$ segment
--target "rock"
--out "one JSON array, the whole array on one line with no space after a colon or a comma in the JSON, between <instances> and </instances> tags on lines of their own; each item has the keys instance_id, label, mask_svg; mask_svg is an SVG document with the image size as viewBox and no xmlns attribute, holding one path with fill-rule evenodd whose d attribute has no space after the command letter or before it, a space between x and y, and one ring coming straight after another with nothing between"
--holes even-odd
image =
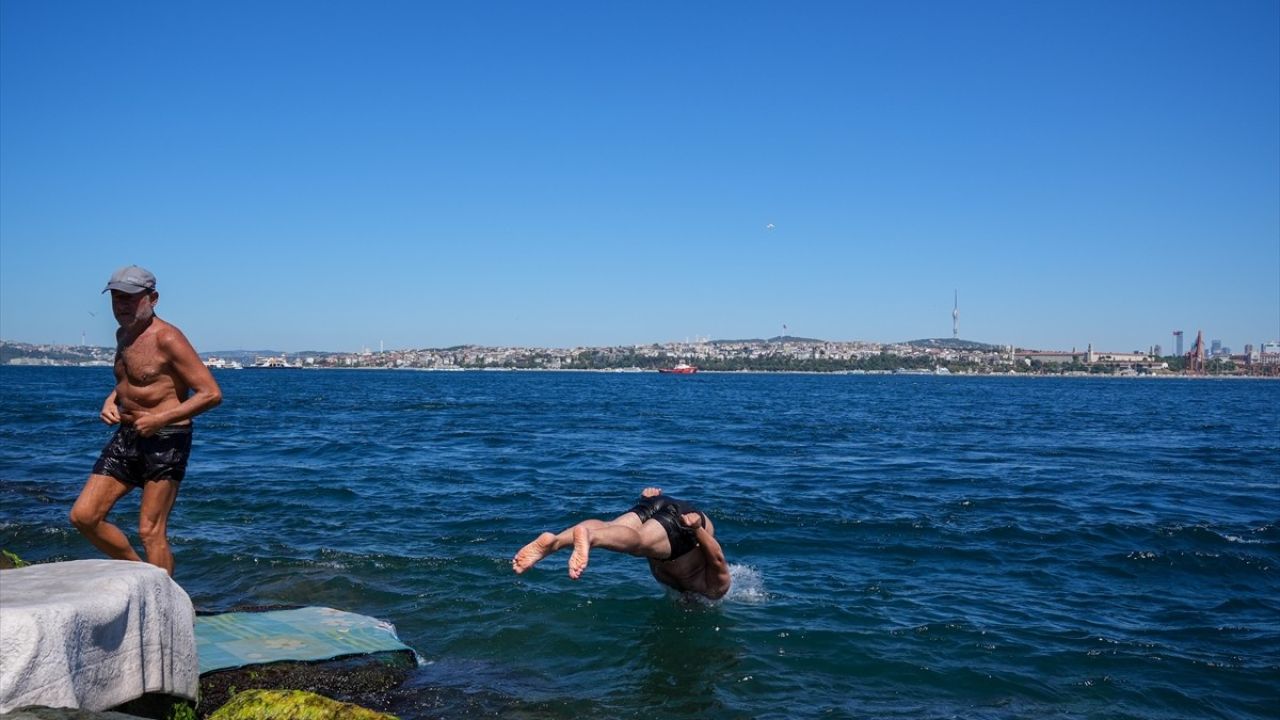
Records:
<instances>
[{"instance_id":1,"label":"rock","mask_svg":"<svg viewBox=\"0 0 1280 720\"><path fill-rule=\"evenodd\" d=\"M369 710L355 705L339 702L311 692L295 690L247 690L238 693L227 703L210 716L210 720L396 720L394 716Z\"/></svg>"},{"instance_id":2,"label":"rock","mask_svg":"<svg viewBox=\"0 0 1280 720\"><path fill-rule=\"evenodd\" d=\"M240 692L253 689L301 690L319 692L348 701L376 707L386 707L393 692L418 665L411 652L389 652L343 658L320 662L280 662L239 668L204 674L200 679L200 702L197 709L201 717L206 717Z\"/></svg>"}]
</instances>

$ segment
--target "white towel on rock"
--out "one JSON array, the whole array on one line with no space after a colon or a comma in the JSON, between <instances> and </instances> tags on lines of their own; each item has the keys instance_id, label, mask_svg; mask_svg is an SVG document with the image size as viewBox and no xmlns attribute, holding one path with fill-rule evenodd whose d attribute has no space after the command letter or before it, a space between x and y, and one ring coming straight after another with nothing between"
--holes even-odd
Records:
<instances>
[{"instance_id":1,"label":"white towel on rock","mask_svg":"<svg viewBox=\"0 0 1280 720\"><path fill-rule=\"evenodd\" d=\"M0 572L0 713L27 705L104 710L155 691L195 700L198 688L198 668L194 628L194 611L189 597L162 569L145 563L113 560L84 560L34 565Z\"/></svg>"}]
</instances>

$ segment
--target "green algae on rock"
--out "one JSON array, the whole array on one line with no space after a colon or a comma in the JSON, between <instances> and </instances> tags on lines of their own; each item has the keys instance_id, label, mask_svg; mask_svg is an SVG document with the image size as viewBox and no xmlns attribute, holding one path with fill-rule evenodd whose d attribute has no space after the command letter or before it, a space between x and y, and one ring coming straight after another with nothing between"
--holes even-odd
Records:
<instances>
[{"instance_id":1,"label":"green algae on rock","mask_svg":"<svg viewBox=\"0 0 1280 720\"><path fill-rule=\"evenodd\" d=\"M394 716L378 712L347 703L343 703L311 692L296 690L255 690L240 691L227 703L210 716L211 720L397 720Z\"/></svg>"},{"instance_id":2,"label":"green algae on rock","mask_svg":"<svg viewBox=\"0 0 1280 720\"><path fill-rule=\"evenodd\" d=\"M15 569L25 567L30 564L15 554L7 550L0 549L0 569Z\"/></svg>"}]
</instances>

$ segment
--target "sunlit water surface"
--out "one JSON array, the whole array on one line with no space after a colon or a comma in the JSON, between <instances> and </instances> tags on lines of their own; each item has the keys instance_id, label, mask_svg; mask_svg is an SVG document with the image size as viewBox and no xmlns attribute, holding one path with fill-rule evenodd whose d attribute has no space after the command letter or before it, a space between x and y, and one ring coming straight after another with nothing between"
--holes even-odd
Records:
<instances>
[{"instance_id":1,"label":"sunlit water surface","mask_svg":"<svg viewBox=\"0 0 1280 720\"><path fill-rule=\"evenodd\" d=\"M225 404L198 420L193 459L171 522L180 582L200 609L256 604L325 605L388 619L425 662L381 707L407 718L468 717L777 718L1276 717L1280 699L1280 382L705 374L680 377L636 373L220 371ZM109 430L97 420L110 369L0 368L0 542L29 559L42 561L98 557L65 518ZM598 551L582 581L568 580L564 553L520 577L510 572L510 556L538 532L624 511L647 484L697 502L713 517L734 571L734 589L720 604L690 602L660 589L641 560ZM116 518L129 530L136 526L136 496L122 502Z\"/></svg>"}]
</instances>

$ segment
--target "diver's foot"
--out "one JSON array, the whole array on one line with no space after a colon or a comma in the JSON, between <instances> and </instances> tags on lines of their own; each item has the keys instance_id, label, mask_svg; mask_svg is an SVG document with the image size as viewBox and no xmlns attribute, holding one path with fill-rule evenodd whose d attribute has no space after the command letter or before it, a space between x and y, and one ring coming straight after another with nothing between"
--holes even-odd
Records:
<instances>
[{"instance_id":1,"label":"diver's foot","mask_svg":"<svg viewBox=\"0 0 1280 720\"><path fill-rule=\"evenodd\" d=\"M518 574L523 573L549 554L554 552L556 536L549 532L543 532L533 541L524 546L514 557L512 561L513 570Z\"/></svg>"},{"instance_id":2,"label":"diver's foot","mask_svg":"<svg viewBox=\"0 0 1280 720\"><path fill-rule=\"evenodd\" d=\"M573 532L573 551L568 564L568 574L571 579L578 579L585 570L589 561L591 531L583 526L577 526Z\"/></svg>"}]
</instances>

